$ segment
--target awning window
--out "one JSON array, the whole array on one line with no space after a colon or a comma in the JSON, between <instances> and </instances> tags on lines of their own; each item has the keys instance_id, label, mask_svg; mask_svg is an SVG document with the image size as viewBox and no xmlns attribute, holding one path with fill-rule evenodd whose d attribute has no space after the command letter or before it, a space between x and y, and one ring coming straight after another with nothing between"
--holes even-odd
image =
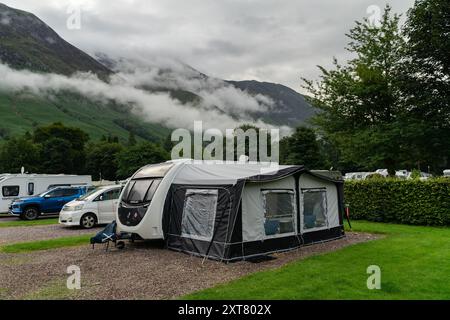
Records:
<instances>
[{"instance_id":1,"label":"awning window","mask_svg":"<svg viewBox=\"0 0 450 320\"><path fill-rule=\"evenodd\" d=\"M188 189L186 192L183 211L182 226L182 236L196 239L209 241L213 238L214 224L216 216L218 196L218 189Z\"/></svg>"},{"instance_id":2,"label":"awning window","mask_svg":"<svg viewBox=\"0 0 450 320\"><path fill-rule=\"evenodd\" d=\"M266 236L274 236L280 234L292 233L295 232L295 193L291 190L267 190L263 192L264 206L265 210L264 214L265 220L264 227Z\"/></svg>"}]
</instances>

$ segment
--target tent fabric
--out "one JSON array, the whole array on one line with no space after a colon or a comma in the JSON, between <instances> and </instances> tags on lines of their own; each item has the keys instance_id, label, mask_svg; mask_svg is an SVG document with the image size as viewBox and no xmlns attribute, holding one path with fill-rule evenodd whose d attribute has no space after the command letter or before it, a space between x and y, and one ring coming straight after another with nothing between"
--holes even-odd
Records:
<instances>
[{"instance_id":1,"label":"tent fabric","mask_svg":"<svg viewBox=\"0 0 450 320\"><path fill-rule=\"evenodd\" d=\"M332 228L340 225L342 223L339 219L340 212L339 203L339 187L335 186L337 185L330 180L322 179L310 173L303 173L299 179L299 184L300 190L322 189L326 190L326 204L327 220L328 222L327 227ZM304 229L304 223L301 224L302 230L307 233L315 229ZM301 202L300 209L300 215L305 216L303 211L304 207Z\"/></svg>"},{"instance_id":2,"label":"tent fabric","mask_svg":"<svg viewBox=\"0 0 450 320\"><path fill-rule=\"evenodd\" d=\"M310 172L302 166L281 166L276 170L271 171L259 165L238 163L222 165L199 163L184 163L174 173L165 198L162 216L162 227L166 246L171 249L222 261L233 261L297 248L303 245L320 241L326 241L344 236L342 219L343 209L343 182ZM302 192L314 190L323 190L325 196L320 206L326 213L326 224L322 227L305 228L305 223L314 223L304 218L304 206ZM289 226L290 220L289 213L292 212L293 228ZM280 196L273 195L278 192Z\"/></svg>"},{"instance_id":3,"label":"tent fabric","mask_svg":"<svg viewBox=\"0 0 450 320\"><path fill-rule=\"evenodd\" d=\"M198 162L193 161L183 164L183 168L179 171L174 179L173 183L178 184L191 184L194 180L196 184L235 184L239 180L259 181L268 180L276 178L281 178L301 169L297 166L276 166L272 167L260 164L246 163L226 163L222 164L218 163Z\"/></svg>"},{"instance_id":4,"label":"tent fabric","mask_svg":"<svg viewBox=\"0 0 450 320\"><path fill-rule=\"evenodd\" d=\"M288 177L284 179L266 183L256 182L247 182L243 191L242 198L242 223L243 241L249 241L262 240L266 238L264 226L264 214L265 210L264 205L264 200L262 192L262 189L267 190L284 190L295 191L295 181L294 177Z\"/></svg>"}]
</instances>

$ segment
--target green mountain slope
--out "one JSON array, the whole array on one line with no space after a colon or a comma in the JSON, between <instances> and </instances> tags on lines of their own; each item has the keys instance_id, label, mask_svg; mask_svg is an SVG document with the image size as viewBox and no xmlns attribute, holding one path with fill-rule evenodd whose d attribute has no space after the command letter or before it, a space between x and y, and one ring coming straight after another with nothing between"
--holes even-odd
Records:
<instances>
[{"instance_id":1,"label":"green mountain slope","mask_svg":"<svg viewBox=\"0 0 450 320\"><path fill-rule=\"evenodd\" d=\"M304 123L317 113L317 109L312 106L305 98L304 96L292 89L283 85L273 83L253 81L227 81L231 84L236 87L253 95L262 94L272 99L276 104L276 108L268 113L255 113L255 117L260 117L266 121L274 124L281 125L297 126Z\"/></svg>"},{"instance_id":2,"label":"green mountain slope","mask_svg":"<svg viewBox=\"0 0 450 320\"><path fill-rule=\"evenodd\" d=\"M18 69L28 69L34 71L59 73L60 74L69 75L79 71L92 72L105 79L111 72L110 70L88 55L70 44L64 40L46 24L34 15L30 13L12 8L0 3L0 61Z\"/></svg>"},{"instance_id":3,"label":"green mountain slope","mask_svg":"<svg viewBox=\"0 0 450 320\"><path fill-rule=\"evenodd\" d=\"M152 141L162 140L166 138L170 130L159 125L142 121L136 116L132 114L123 106L97 104L79 96L69 93L60 94L51 100L23 94L9 94L0 92L0 139L31 131L37 126L48 124L55 122L61 122L67 125L74 126L80 128L88 133L92 139L99 139L104 135L116 135L123 141L127 140L129 132L133 132L139 138Z\"/></svg>"}]
</instances>

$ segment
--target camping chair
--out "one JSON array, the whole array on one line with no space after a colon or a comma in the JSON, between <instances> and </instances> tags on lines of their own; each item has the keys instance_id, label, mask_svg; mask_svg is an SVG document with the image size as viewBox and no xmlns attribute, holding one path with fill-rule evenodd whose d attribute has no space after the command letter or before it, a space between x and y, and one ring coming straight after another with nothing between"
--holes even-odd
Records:
<instances>
[{"instance_id":1,"label":"camping chair","mask_svg":"<svg viewBox=\"0 0 450 320\"><path fill-rule=\"evenodd\" d=\"M92 245L93 250L96 243L98 243L106 244L106 249L104 250L108 251L110 241L111 242L113 242L118 249L122 249L124 245L123 241L118 243L117 240L121 238L116 234L116 229L117 225L115 221L113 221L113 222L107 225L104 230L103 230L98 233L93 237L89 240Z\"/></svg>"}]
</instances>

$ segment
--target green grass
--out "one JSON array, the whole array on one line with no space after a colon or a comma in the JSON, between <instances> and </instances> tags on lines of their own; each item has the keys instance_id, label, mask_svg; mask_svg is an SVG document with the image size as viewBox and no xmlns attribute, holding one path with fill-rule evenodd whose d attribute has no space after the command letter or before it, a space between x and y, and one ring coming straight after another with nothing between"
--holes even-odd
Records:
<instances>
[{"instance_id":1,"label":"green grass","mask_svg":"<svg viewBox=\"0 0 450 320\"><path fill-rule=\"evenodd\" d=\"M0 218L0 228L15 227L37 226L40 225L48 225L57 224L58 222L58 218L53 218L51 219L39 219L31 221L22 221L24 220L12 221L2 222Z\"/></svg>"},{"instance_id":2,"label":"green grass","mask_svg":"<svg viewBox=\"0 0 450 320\"><path fill-rule=\"evenodd\" d=\"M35 291L30 292L25 295L20 299L27 300L65 300L72 299L76 298L76 296L79 290L69 290L66 285L66 279L59 279L57 280L53 280L47 283L42 287L41 287Z\"/></svg>"},{"instance_id":3,"label":"green grass","mask_svg":"<svg viewBox=\"0 0 450 320\"><path fill-rule=\"evenodd\" d=\"M185 296L186 299L450 299L450 228L438 228L364 222L353 222L353 230L357 231L386 234L386 236L378 240L353 245L334 252L319 255L291 263L277 269L259 272L231 282ZM371 265L378 265L381 269L381 290L369 290L366 285L368 276L366 268Z\"/></svg>"},{"instance_id":4,"label":"green grass","mask_svg":"<svg viewBox=\"0 0 450 320\"><path fill-rule=\"evenodd\" d=\"M83 236L68 237L46 240L37 241L31 242L26 242L14 244L1 246L0 248L0 252L5 253L21 253L52 249L65 247L80 246L78 245L88 244L90 239L93 235L81 235Z\"/></svg>"},{"instance_id":5,"label":"green grass","mask_svg":"<svg viewBox=\"0 0 450 320\"><path fill-rule=\"evenodd\" d=\"M61 122L69 126L73 126L81 129L89 134L92 140L99 140L102 136L115 135L123 142L127 141L130 129L134 131L138 140L164 140L171 131L161 125L144 121L129 111L128 107L111 104L107 105L95 102L71 93L60 93L51 98L40 97L29 94L21 94L8 93L0 91L0 131L0 142L4 135L12 137L23 134L27 131L32 132L36 127L50 124L54 122Z\"/></svg>"}]
</instances>

